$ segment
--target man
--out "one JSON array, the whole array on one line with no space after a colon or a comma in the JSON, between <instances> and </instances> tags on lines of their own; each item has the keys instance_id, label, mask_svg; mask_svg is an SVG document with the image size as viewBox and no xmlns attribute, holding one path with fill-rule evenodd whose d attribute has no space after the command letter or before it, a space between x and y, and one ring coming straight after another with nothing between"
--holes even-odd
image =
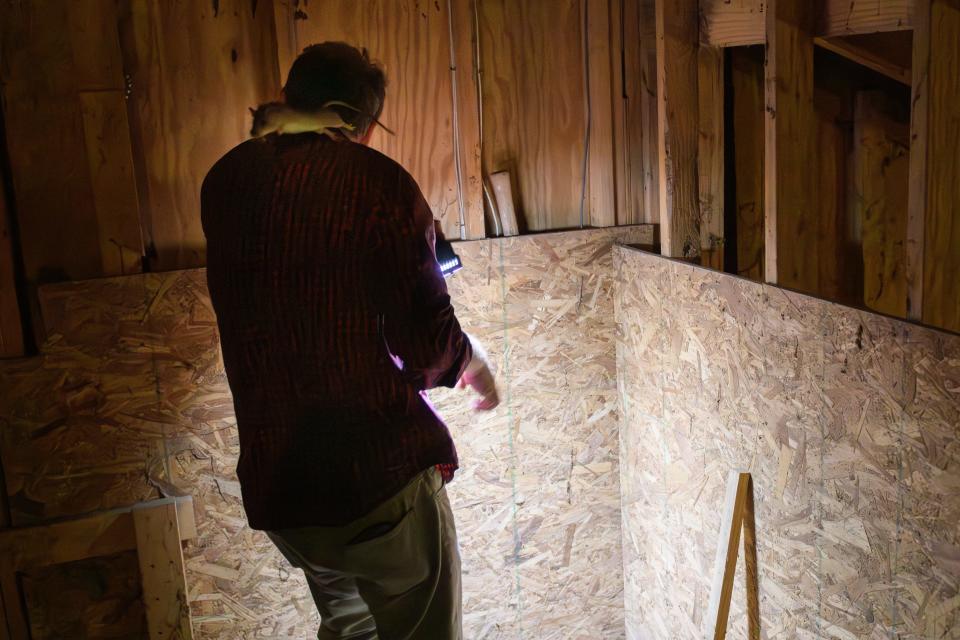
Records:
<instances>
[{"instance_id":1,"label":"man","mask_svg":"<svg viewBox=\"0 0 960 640\"><path fill-rule=\"evenodd\" d=\"M435 255L434 218L415 181L400 165L366 146L384 104L385 76L364 52L342 43L326 43L307 48L291 67L284 93L289 108L310 112L335 99L360 110L338 109L344 121L354 126L355 138L307 133L271 136L243 143L226 154L209 172L202 187L202 222L207 239L208 283L219 326L225 368L233 394L241 445L238 474L250 527L265 531L291 563L304 571L322 620L318 638L447 640L461 637L460 563L453 519L444 487L458 466L452 438L421 392L436 386L468 385L480 393L478 409L493 409L499 399L482 349L458 325Z\"/></svg>"}]
</instances>

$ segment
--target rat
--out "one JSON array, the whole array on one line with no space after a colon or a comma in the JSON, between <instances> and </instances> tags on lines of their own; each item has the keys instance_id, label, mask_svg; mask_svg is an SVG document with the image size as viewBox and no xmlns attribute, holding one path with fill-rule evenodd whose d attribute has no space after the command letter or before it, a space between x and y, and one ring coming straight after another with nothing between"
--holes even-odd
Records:
<instances>
[{"instance_id":1,"label":"rat","mask_svg":"<svg viewBox=\"0 0 960 640\"><path fill-rule=\"evenodd\" d=\"M272 133L291 134L310 132L319 132L333 138L332 129L342 129L353 132L356 128L351 124L344 122L342 116L330 107L339 106L361 113L359 109L341 101L331 101L326 103L318 110L310 112L296 110L283 103L273 102L260 105L257 109L249 108L253 118L253 125L250 133L252 137L259 138ZM374 122L393 136L394 132L374 118Z\"/></svg>"}]
</instances>

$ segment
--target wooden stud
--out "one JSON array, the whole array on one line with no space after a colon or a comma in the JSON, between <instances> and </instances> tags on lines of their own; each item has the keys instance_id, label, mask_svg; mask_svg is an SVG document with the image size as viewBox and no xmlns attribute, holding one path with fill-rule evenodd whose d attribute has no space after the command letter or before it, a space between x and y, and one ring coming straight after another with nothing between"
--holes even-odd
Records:
<instances>
[{"instance_id":1,"label":"wooden stud","mask_svg":"<svg viewBox=\"0 0 960 640\"><path fill-rule=\"evenodd\" d=\"M763 281L764 253L764 119L764 83L763 54L755 48L737 48L730 50L733 99L734 137L735 141L734 162L736 204L737 256L737 274L755 281Z\"/></svg>"},{"instance_id":2,"label":"wooden stud","mask_svg":"<svg viewBox=\"0 0 960 640\"><path fill-rule=\"evenodd\" d=\"M861 91L856 94L854 116L853 185L855 196L852 200L862 229L863 277L863 302L868 308L899 317L906 317L907 287L904 270L907 217L909 156L909 125L892 118L888 113L887 95L881 91Z\"/></svg>"},{"instance_id":3,"label":"wooden stud","mask_svg":"<svg viewBox=\"0 0 960 640\"><path fill-rule=\"evenodd\" d=\"M817 252L808 250L815 245L817 227L816 210L815 175L808 164L815 158L816 120L813 104L813 5L807 0L770 0L767 5L767 53L765 71L765 207L765 278L767 282L808 291L817 291Z\"/></svg>"},{"instance_id":4,"label":"wooden stud","mask_svg":"<svg viewBox=\"0 0 960 640\"><path fill-rule=\"evenodd\" d=\"M457 118L458 147L460 156L461 183L460 188L464 216L462 236L467 239L480 239L485 237L480 135L479 102L477 87L478 63L476 57L477 45L477 27L475 23L475 0L449 0L452 33L454 88L454 108Z\"/></svg>"},{"instance_id":5,"label":"wooden stud","mask_svg":"<svg viewBox=\"0 0 960 640\"><path fill-rule=\"evenodd\" d=\"M724 158L724 52L720 48L701 46L698 55L699 124L698 169L699 187L701 264L722 271L724 267Z\"/></svg>"},{"instance_id":6,"label":"wooden stud","mask_svg":"<svg viewBox=\"0 0 960 640\"><path fill-rule=\"evenodd\" d=\"M914 39L910 164L910 189L908 197L907 258L908 317L955 331L960 330L960 285L955 275L960 267L960 226L957 222L956 210L960 197L960 165L957 161L957 151L960 147L960 130L956 125L960 117L960 52L957 47L957 35L960 31L960 8L955 0L916 0Z\"/></svg>"},{"instance_id":7,"label":"wooden stud","mask_svg":"<svg viewBox=\"0 0 960 640\"><path fill-rule=\"evenodd\" d=\"M613 35L611 9L612 0L586 0L586 25L584 25L588 38L587 65L589 69L589 103L588 189L589 225L596 227L614 226L617 222L616 195L617 176L615 158L613 89L614 84L612 67L614 51L619 62L619 43L612 44Z\"/></svg>"},{"instance_id":8,"label":"wooden stud","mask_svg":"<svg viewBox=\"0 0 960 640\"><path fill-rule=\"evenodd\" d=\"M759 599L759 571L757 551L757 541L754 494L754 488L751 474L740 474L747 475L747 485L743 516L743 540L745 567L745 584L747 601L748 633L749 640L759 640L761 623Z\"/></svg>"},{"instance_id":9,"label":"wooden stud","mask_svg":"<svg viewBox=\"0 0 960 640\"><path fill-rule=\"evenodd\" d=\"M166 639L188 640L193 638L184 572L184 566L176 507L173 503L159 506L137 508L132 511L136 538L144 602L150 639Z\"/></svg>"},{"instance_id":10,"label":"wooden stud","mask_svg":"<svg viewBox=\"0 0 960 640\"><path fill-rule=\"evenodd\" d=\"M700 232L699 189L697 173L698 129L698 13L696 0L656 0L655 7L657 54L659 197L661 251L664 256L688 259L698 258L700 252Z\"/></svg>"},{"instance_id":11,"label":"wooden stud","mask_svg":"<svg viewBox=\"0 0 960 640\"><path fill-rule=\"evenodd\" d=\"M615 88L614 94L616 119L614 132L617 153L618 175L623 177L617 183L618 200L617 204L618 224L638 224L644 222L644 152L650 133L643 124L643 104L645 97L643 80L644 72L644 60L643 37L641 33L641 6L644 0L623 0L620 27L617 34L623 54L622 73L615 73L619 88Z\"/></svg>"},{"instance_id":12,"label":"wooden stud","mask_svg":"<svg viewBox=\"0 0 960 640\"><path fill-rule=\"evenodd\" d=\"M659 191L659 151L657 79L657 45L654 0L640 0L640 49L641 83L640 90L641 128L645 132L642 147L643 223L660 224Z\"/></svg>"}]
</instances>

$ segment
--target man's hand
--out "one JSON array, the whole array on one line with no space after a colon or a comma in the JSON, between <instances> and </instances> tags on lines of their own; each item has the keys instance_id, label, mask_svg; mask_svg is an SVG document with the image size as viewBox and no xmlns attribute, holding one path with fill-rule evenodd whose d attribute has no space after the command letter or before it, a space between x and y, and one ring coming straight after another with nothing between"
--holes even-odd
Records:
<instances>
[{"instance_id":1,"label":"man's hand","mask_svg":"<svg viewBox=\"0 0 960 640\"><path fill-rule=\"evenodd\" d=\"M485 350L474 337L468 334L472 349L473 356L457 384L457 388L464 388L469 387L475 390L480 396L473 404L474 409L481 411L489 411L499 405L499 398L494 377L489 366Z\"/></svg>"}]
</instances>

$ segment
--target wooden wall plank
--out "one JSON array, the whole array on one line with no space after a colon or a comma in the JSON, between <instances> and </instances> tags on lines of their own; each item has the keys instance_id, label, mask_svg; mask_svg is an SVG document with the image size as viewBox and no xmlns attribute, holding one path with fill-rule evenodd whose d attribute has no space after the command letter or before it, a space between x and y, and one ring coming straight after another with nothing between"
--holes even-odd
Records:
<instances>
[{"instance_id":1,"label":"wooden wall plank","mask_svg":"<svg viewBox=\"0 0 960 640\"><path fill-rule=\"evenodd\" d=\"M70 35L69 3L45 0L27 3L0 2L0 57L4 62L0 70L0 87L4 104L5 127L16 202L25 275L31 281L94 277L102 274L96 212L87 163L87 152L78 97L79 82Z\"/></svg>"},{"instance_id":2,"label":"wooden wall plank","mask_svg":"<svg viewBox=\"0 0 960 640\"><path fill-rule=\"evenodd\" d=\"M956 215L960 194L960 165L957 161L960 138L960 53L957 46L957 36L960 32L960 4L955 0L917 0L916 22L914 36L913 91L913 112L911 125L910 206L908 226L908 259L909 315L936 326L960 332L960 282L956 277L960 264L960 217Z\"/></svg>"},{"instance_id":3,"label":"wooden wall plank","mask_svg":"<svg viewBox=\"0 0 960 640\"><path fill-rule=\"evenodd\" d=\"M456 135L460 161L460 189L464 221L462 237L466 239L478 239L486 237L485 231L482 172L481 165L480 110L477 77L478 72L477 47L476 0L448 0L451 26L451 38L454 60L454 111L457 118Z\"/></svg>"},{"instance_id":4,"label":"wooden wall plank","mask_svg":"<svg viewBox=\"0 0 960 640\"><path fill-rule=\"evenodd\" d=\"M222 0L216 3L156 0L126 0L121 37L125 66L132 79L131 118L136 154L142 159L145 184L140 184L145 240L152 270L164 270L203 265L205 258L205 242L200 222L199 199L200 185L208 170L225 152L248 137L250 118L248 107L276 98L279 90L276 61L275 17L270 6L238 0Z\"/></svg>"},{"instance_id":5,"label":"wooden wall plank","mask_svg":"<svg viewBox=\"0 0 960 640\"><path fill-rule=\"evenodd\" d=\"M724 206L725 202L724 165L725 158L724 143L724 51L718 47L700 46L698 54L699 131L698 140L698 171L699 187L701 264L723 271L724 267Z\"/></svg>"},{"instance_id":6,"label":"wooden wall plank","mask_svg":"<svg viewBox=\"0 0 960 640\"><path fill-rule=\"evenodd\" d=\"M7 196L5 192L4 177L0 175L0 357L16 357L24 355L25 351L23 328L16 285L16 273L14 251L14 243L9 212L7 208ZM5 517L5 504L0 496L0 527L4 526L3 521Z\"/></svg>"},{"instance_id":7,"label":"wooden wall plank","mask_svg":"<svg viewBox=\"0 0 960 640\"><path fill-rule=\"evenodd\" d=\"M447 2L422 2L386 0L359 2L352 0L323 0L291 6L301 16L295 20L297 50L324 41L344 41L367 49L372 59L383 65L388 81L386 99L381 120L397 133L391 136L377 128L369 144L394 159L406 168L417 181L436 218L440 220L445 235L454 239L460 238L460 219L453 133L453 95L450 65L450 16Z\"/></svg>"},{"instance_id":8,"label":"wooden wall plank","mask_svg":"<svg viewBox=\"0 0 960 640\"><path fill-rule=\"evenodd\" d=\"M532 0L525 2L506 0L479 0L480 60L482 82L483 162L486 172L510 171L515 181L514 195L523 230L581 227L581 202L585 180L585 114L581 8L579 0ZM589 222L589 209L584 209L583 223Z\"/></svg>"},{"instance_id":9,"label":"wooden wall plank","mask_svg":"<svg viewBox=\"0 0 960 640\"><path fill-rule=\"evenodd\" d=\"M859 36L824 38L820 37L815 38L815 45L824 48L897 81L907 85L911 84L911 67L908 53L907 59L902 61L891 56L891 49L893 54L899 53L896 47L891 48L889 40L879 41L875 43L863 39L891 35L899 36L903 35L910 36L910 32L891 32L891 34L875 34L871 36ZM858 41L852 42L851 38L858 38Z\"/></svg>"},{"instance_id":10,"label":"wooden wall plank","mask_svg":"<svg viewBox=\"0 0 960 640\"><path fill-rule=\"evenodd\" d=\"M618 182L624 178L617 171L623 164L615 160L623 145L622 139L618 145L614 139L615 103L617 111L622 111L622 90L614 101L614 89L620 85L621 70L620 59L619 0L586 0L587 65L589 69L588 98L590 103L589 118L588 181L589 225L596 227L614 226L617 222L617 196Z\"/></svg>"},{"instance_id":11,"label":"wooden wall plank","mask_svg":"<svg viewBox=\"0 0 960 640\"><path fill-rule=\"evenodd\" d=\"M189 640L193 637L185 578L185 570L175 504L169 504L161 506L136 508L132 511L137 544L144 603L150 638Z\"/></svg>"},{"instance_id":12,"label":"wooden wall plank","mask_svg":"<svg viewBox=\"0 0 960 640\"><path fill-rule=\"evenodd\" d=\"M655 6L657 57L659 184L661 250L664 256L682 258L697 258L700 253L700 232L699 189L697 174L698 128L698 5L696 0L684 0L677 2L657 0Z\"/></svg>"},{"instance_id":13,"label":"wooden wall plank","mask_svg":"<svg viewBox=\"0 0 960 640\"><path fill-rule=\"evenodd\" d=\"M906 317L907 306L906 257L907 203L909 160L909 125L892 117L886 95L878 91L859 91L856 96L854 116L854 202L862 225L863 279L863 303L870 308L893 316Z\"/></svg>"},{"instance_id":14,"label":"wooden wall plank","mask_svg":"<svg viewBox=\"0 0 960 640\"><path fill-rule=\"evenodd\" d=\"M99 250L103 274L119 275L142 271L143 244L139 212L139 202L134 171L127 107L122 89L121 90L83 91L79 95L84 134L99 237Z\"/></svg>"},{"instance_id":15,"label":"wooden wall plank","mask_svg":"<svg viewBox=\"0 0 960 640\"><path fill-rule=\"evenodd\" d=\"M767 282L808 291L815 291L817 284L817 253L808 249L815 244L817 228L815 180L808 164L815 158L816 122L813 104L813 37L814 9L807 0L770 0L766 7L767 53L765 71L765 263L764 274Z\"/></svg>"},{"instance_id":16,"label":"wooden wall plank","mask_svg":"<svg viewBox=\"0 0 960 640\"><path fill-rule=\"evenodd\" d=\"M764 106L764 53L759 47L731 49L731 80L733 93L735 198L736 205L737 253L737 274L755 281L764 281Z\"/></svg>"},{"instance_id":17,"label":"wooden wall plank","mask_svg":"<svg viewBox=\"0 0 960 640\"><path fill-rule=\"evenodd\" d=\"M815 259L797 255L795 260L804 266L805 290L828 299L862 303L862 296L852 301L845 295L849 281L858 292L863 288L860 283L862 267L852 271L842 249L846 236L844 232L849 212L850 178L848 167L848 157L851 146L849 124L852 119L852 93L846 89L836 92L818 85L814 91L815 127L812 133L815 163L808 170L815 186L811 210L804 212L804 228L809 231L802 241L809 244L787 247L791 254L815 254ZM859 251L859 232L855 249ZM789 241L781 237L781 243Z\"/></svg>"}]
</instances>

